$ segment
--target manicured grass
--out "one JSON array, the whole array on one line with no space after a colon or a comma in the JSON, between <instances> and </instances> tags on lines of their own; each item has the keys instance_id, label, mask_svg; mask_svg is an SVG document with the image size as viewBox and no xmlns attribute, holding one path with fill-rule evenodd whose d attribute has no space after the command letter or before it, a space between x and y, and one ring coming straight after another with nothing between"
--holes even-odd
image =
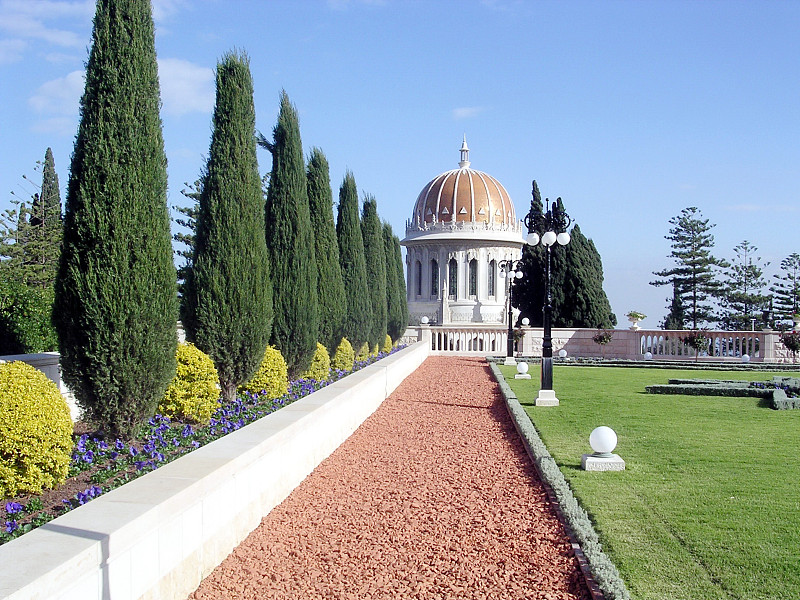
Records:
<instances>
[{"instance_id":1,"label":"manicured grass","mask_svg":"<svg viewBox=\"0 0 800 600\"><path fill-rule=\"evenodd\" d=\"M774 600L800 597L800 410L774 411L758 399L656 395L645 394L645 385L666 383L670 377L769 380L774 373L697 371L557 366L553 375L560 407L533 407L540 382L534 368L532 380L514 380L514 367L500 367L586 511L590 513L607 552L619 569L634 599L723 599ZM591 452L587 439L594 426L608 425L618 433L617 453L627 462L625 472L585 472L580 469L581 454Z\"/></svg>"}]
</instances>

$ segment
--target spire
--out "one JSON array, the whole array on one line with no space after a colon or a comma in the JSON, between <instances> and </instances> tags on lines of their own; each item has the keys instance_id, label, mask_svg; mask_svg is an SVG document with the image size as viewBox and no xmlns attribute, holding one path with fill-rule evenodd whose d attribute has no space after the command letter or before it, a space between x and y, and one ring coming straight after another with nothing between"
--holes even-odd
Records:
<instances>
[{"instance_id":1,"label":"spire","mask_svg":"<svg viewBox=\"0 0 800 600\"><path fill-rule=\"evenodd\" d=\"M462 145L460 151L461 155L461 159L459 163L459 168L467 168L470 166L469 155L469 147L468 149L465 133L464 135Z\"/></svg>"}]
</instances>

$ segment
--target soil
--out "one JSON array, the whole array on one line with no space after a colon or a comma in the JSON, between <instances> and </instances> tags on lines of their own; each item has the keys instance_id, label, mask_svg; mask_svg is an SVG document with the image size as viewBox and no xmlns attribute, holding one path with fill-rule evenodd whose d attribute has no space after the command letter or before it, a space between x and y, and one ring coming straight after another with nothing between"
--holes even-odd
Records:
<instances>
[{"instance_id":1,"label":"soil","mask_svg":"<svg viewBox=\"0 0 800 600\"><path fill-rule=\"evenodd\" d=\"M189 600L246 599L411 599L590 599L589 594L568 540L505 410L499 389L483 359L431 357L390 396L379 409L281 504L265 517L260 525L191 595Z\"/></svg>"}]
</instances>

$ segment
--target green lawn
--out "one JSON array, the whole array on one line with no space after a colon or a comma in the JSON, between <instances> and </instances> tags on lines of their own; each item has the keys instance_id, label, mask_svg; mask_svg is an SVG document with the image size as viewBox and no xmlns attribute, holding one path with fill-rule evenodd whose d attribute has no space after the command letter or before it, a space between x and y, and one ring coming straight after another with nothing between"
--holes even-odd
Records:
<instances>
[{"instance_id":1,"label":"green lawn","mask_svg":"<svg viewBox=\"0 0 800 600\"><path fill-rule=\"evenodd\" d=\"M536 368L531 369L532 380L514 380L514 367L500 367L586 511L590 514L607 551L636 599L800 599L800 411L775 411L761 405L759 399L656 395L644 393L647 384L666 383L669 378L770 379L773 373L700 371L557 366L553 375L560 407L533 407L539 384ZM619 438L616 451L626 462L625 472L585 472L580 469L581 454L591 452L587 439L594 426L612 426Z\"/></svg>"}]
</instances>

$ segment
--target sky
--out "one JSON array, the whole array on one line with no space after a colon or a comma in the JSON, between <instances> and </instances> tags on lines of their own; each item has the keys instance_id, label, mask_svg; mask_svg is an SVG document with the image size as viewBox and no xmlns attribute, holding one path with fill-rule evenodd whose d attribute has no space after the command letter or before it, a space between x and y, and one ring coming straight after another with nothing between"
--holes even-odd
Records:
<instances>
[{"instance_id":1,"label":"sky","mask_svg":"<svg viewBox=\"0 0 800 600\"><path fill-rule=\"evenodd\" d=\"M437 174L457 167L462 137L466 135L473 168L491 174L507 188L521 219L530 206L531 181L536 180L543 197L561 197L568 213L595 244L604 262L604 288L622 327L630 309L648 314L641 326L654 329L664 317L671 289L651 286L654 271L670 267L669 219L693 205L714 225L714 255L732 260L735 246L745 240L756 246L768 279L779 270L780 260L800 249L800 0L655 1L379 0L153 0L170 206L189 204L180 191L198 178L208 153L214 97L214 68L226 51L244 50L250 57L258 131L271 138L283 89L298 110L304 153L319 146L329 159L335 200L346 170L352 171L360 191L376 196L379 213L402 239L418 192ZM52 147L64 201L96 3L82 0L0 0L0 212L10 208L13 198L28 199L41 179L35 165ZM269 173L270 155L259 149L259 169Z\"/></svg>"}]
</instances>

